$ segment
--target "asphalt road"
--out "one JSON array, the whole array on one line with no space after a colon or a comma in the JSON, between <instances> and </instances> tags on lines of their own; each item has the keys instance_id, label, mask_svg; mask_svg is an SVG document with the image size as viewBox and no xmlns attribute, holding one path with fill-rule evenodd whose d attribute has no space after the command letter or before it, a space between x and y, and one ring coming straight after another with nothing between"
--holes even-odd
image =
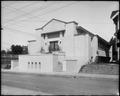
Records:
<instances>
[{"instance_id":1,"label":"asphalt road","mask_svg":"<svg viewBox=\"0 0 120 96\"><path fill-rule=\"evenodd\" d=\"M30 74L18 73L7 73L3 72L1 73L1 77L2 83L0 84L8 86L21 88L25 89L34 90L39 92L40 91L46 93L58 95L115 95L118 91L118 80L97 78L88 78L83 77L77 78L66 77L68 78L62 77L47 76L39 75Z\"/></svg>"}]
</instances>

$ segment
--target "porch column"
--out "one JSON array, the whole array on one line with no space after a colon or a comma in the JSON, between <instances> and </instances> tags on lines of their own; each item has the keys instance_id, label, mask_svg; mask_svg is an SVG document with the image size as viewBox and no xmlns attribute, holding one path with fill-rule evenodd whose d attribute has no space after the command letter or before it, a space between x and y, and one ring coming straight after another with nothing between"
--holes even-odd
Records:
<instances>
[{"instance_id":1,"label":"porch column","mask_svg":"<svg viewBox=\"0 0 120 96\"><path fill-rule=\"evenodd\" d=\"M49 43L47 34L45 34L45 45L44 43L45 47L45 51L46 53L49 52Z\"/></svg>"},{"instance_id":2,"label":"porch column","mask_svg":"<svg viewBox=\"0 0 120 96\"><path fill-rule=\"evenodd\" d=\"M92 50L91 45L91 39L89 35L90 34L86 34L86 61L89 61L91 56L91 48Z\"/></svg>"},{"instance_id":3,"label":"porch column","mask_svg":"<svg viewBox=\"0 0 120 96\"><path fill-rule=\"evenodd\" d=\"M98 47L98 37L96 36L94 36L92 42L92 49L93 55L92 53L93 57L93 60L92 61L94 62L97 55Z\"/></svg>"},{"instance_id":4,"label":"porch column","mask_svg":"<svg viewBox=\"0 0 120 96\"><path fill-rule=\"evenodd\" d=\"M58 44L60 48L60 51L62 51L62 49L63 43L62 45L63 41L62 38L63 40L62 32L60 32L60 40Z\"/></svg>"},{"instance_id":5,"label":"porch column","mask_svg":"<svg viewBox=\"0 0 120 96\"><path fill-rule=\"evenodd\" d=\"M109 51L110 61L110 63L113 59L112 51L113 47L114 46L111 46Z\"/></svg>"}]
</instances>

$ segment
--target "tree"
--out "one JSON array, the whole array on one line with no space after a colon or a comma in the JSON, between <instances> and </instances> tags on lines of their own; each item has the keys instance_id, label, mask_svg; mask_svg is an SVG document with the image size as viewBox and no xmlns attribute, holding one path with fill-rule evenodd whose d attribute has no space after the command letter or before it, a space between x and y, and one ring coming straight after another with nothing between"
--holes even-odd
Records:
<instances>
[{"instance_id":1,"label":"tree","mask_svg":"<svg viewBox=\"0 0 120 96\"><path fill-rule=\"evenodd\" d=\"M26 46L14 45L12 45L11 48L12 54L18 54L16 55L21 54L28 54L28 47Z\"/></svg>"},{"instance_id":2,"label":"tree","mask_svg":"<svg viewBox=\"0 0 120 96\"><path fill-rule=\"evenodd\" d=\"M6 53L9 54L13 54L11 53L13 52L8 49Z\"/></svg>"},{"instance_id":3,"label":"tree","mask_svg":"<svg viewBox=\"0 0 120 96\"><path fill-rule=\"evenodd\" d=\"M8 53L4 50L1 50L1 53L2 55Z\"/></svg>"},{"instance_id":4,"label":"tree","mask_svg":"<svg viewBox=\"0 0 120 96\"><path fill-rule=\"evenodd\" d=\"M11 48L12 54L22 54L23 52L23 48L19 45L12 45Z\"/></svg>"}]
</instances>

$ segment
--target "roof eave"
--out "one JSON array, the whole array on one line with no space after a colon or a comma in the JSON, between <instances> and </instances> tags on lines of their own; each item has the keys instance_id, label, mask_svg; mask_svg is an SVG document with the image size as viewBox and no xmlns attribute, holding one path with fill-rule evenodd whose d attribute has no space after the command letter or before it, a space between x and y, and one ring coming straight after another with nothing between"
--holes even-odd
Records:
<instances>
[{"instance_id":1,"label":"roof eave","mask_svg":"<svg viewBox=\"0 0 120 96\"><path fill-rule=\"evenodd\" d=\"M45 25L40 28L34 29L37 30L44 30L42 29L52 21L54 20L67 24L69 22L64 22L64 21L53 18L53 20L52 18L49 22L48 20L48 24L47 22Z\"/></svg>"},{"instance_id":2,"label":"roof eave","mask_svg":"<svg viewBox=\"0 0 120 96\"><path fill-rule=\"evenodd\" d=\"M98 35L96 35L96 36L108 45L109 45L109 42L104 39Z\"/></svg>"},{"instance_id":3,"label":"roof eave","mask_svg":"<svg viewBox=\"0 0 120 96\"><path fill-rule=\"evenodd\" d=\"M81 29L93 36L95 36L95 35L87 30L80 26L77 27L78 30Z\"/></svg>"}]
</instances>

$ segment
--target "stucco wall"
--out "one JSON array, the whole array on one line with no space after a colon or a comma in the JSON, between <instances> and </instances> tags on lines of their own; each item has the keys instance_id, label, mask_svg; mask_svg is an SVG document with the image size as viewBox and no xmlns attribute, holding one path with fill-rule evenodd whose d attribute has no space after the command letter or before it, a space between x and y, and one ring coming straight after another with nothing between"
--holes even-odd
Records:
<instances>
[{"instance_id":1,"label":"stucco wall","mask_svg":"<svg viewBox=\"0 0 120 96\"><path fill-rule=\"evenodd\" d=\"M33 54L40 53L41 45L40 47L39 42L35 41L36 42L29 42L28 47L28 52L29 54Z\"/></svg>"},{"instance_id":2,"label":"stucco wall","mask_svg":"<svg viewBox=\"0 0 120 96\"><path fill-rule=\"evenodd\" d=\"M72 73L76 72L76 68L77 60L66 60L66 72L68 72Z\"/></svg>"},{"instance_id":3,"label":"stucco wall","mask_svg":"<svg viewBox=\"0 0 120 96\"><path fill-rule=\"evenodd\" d=\"M86 45L85 35L79 35L74 37L75 39L75 56L78 57L85 57L86 55L86 48L85 43Z\"/></svg>"},{"instance_id":4,"label":"stucco wall","mask_svg":"<svg viewBox=\"0 0 120 96\"><path fill-rule=\"evenodd\" d=\"M63 40L63 51L65 52L66 56L71 56L72 58L75 54L75 40L74 35L77 31L76 30L76 26L78 26L74 23L70 23L66 24L66 29L65 34Z\"/></svg>"},{"instance_id":5,"label":"stucco wall","mask_svg":"<svg viewBox=\"0 0 120 96\"><path fill-rule=\"evenodd\" d=\"M88 45L89 47L88 42L88 36L84 35L77 35L79 36L75 36L75 56L77 60L77 62L75 68L76 72L75 70L76 73L79 72L80 69L82 65L86 64L88 62L89 58L89 56L88 51L89 53Z\"/></svg>"},{"instance_id":6,"label":"stucco wall","mask_svg":"<svg viewBox=\"0 0 120 96\"><path fill-rule=\"evenodd\" d=\"M63 66L65 58L65 57L64 53L56 53L54 54L53 55L53 71L56 72L63 72L63 67L65 66Z\"/></svg>"},{"instance_id":7,"label":"stucco wall","mask_svg":"<svg viewBox=\"0 0 120 96\"><path fill-rule=\"evenodd\" d=\"M53 65L53 71L55 72L59 71L59 70L58 66L59 68L58 63L58 55L53 55L53 62L54 60Z\"/></svg>"}]
</instances>

